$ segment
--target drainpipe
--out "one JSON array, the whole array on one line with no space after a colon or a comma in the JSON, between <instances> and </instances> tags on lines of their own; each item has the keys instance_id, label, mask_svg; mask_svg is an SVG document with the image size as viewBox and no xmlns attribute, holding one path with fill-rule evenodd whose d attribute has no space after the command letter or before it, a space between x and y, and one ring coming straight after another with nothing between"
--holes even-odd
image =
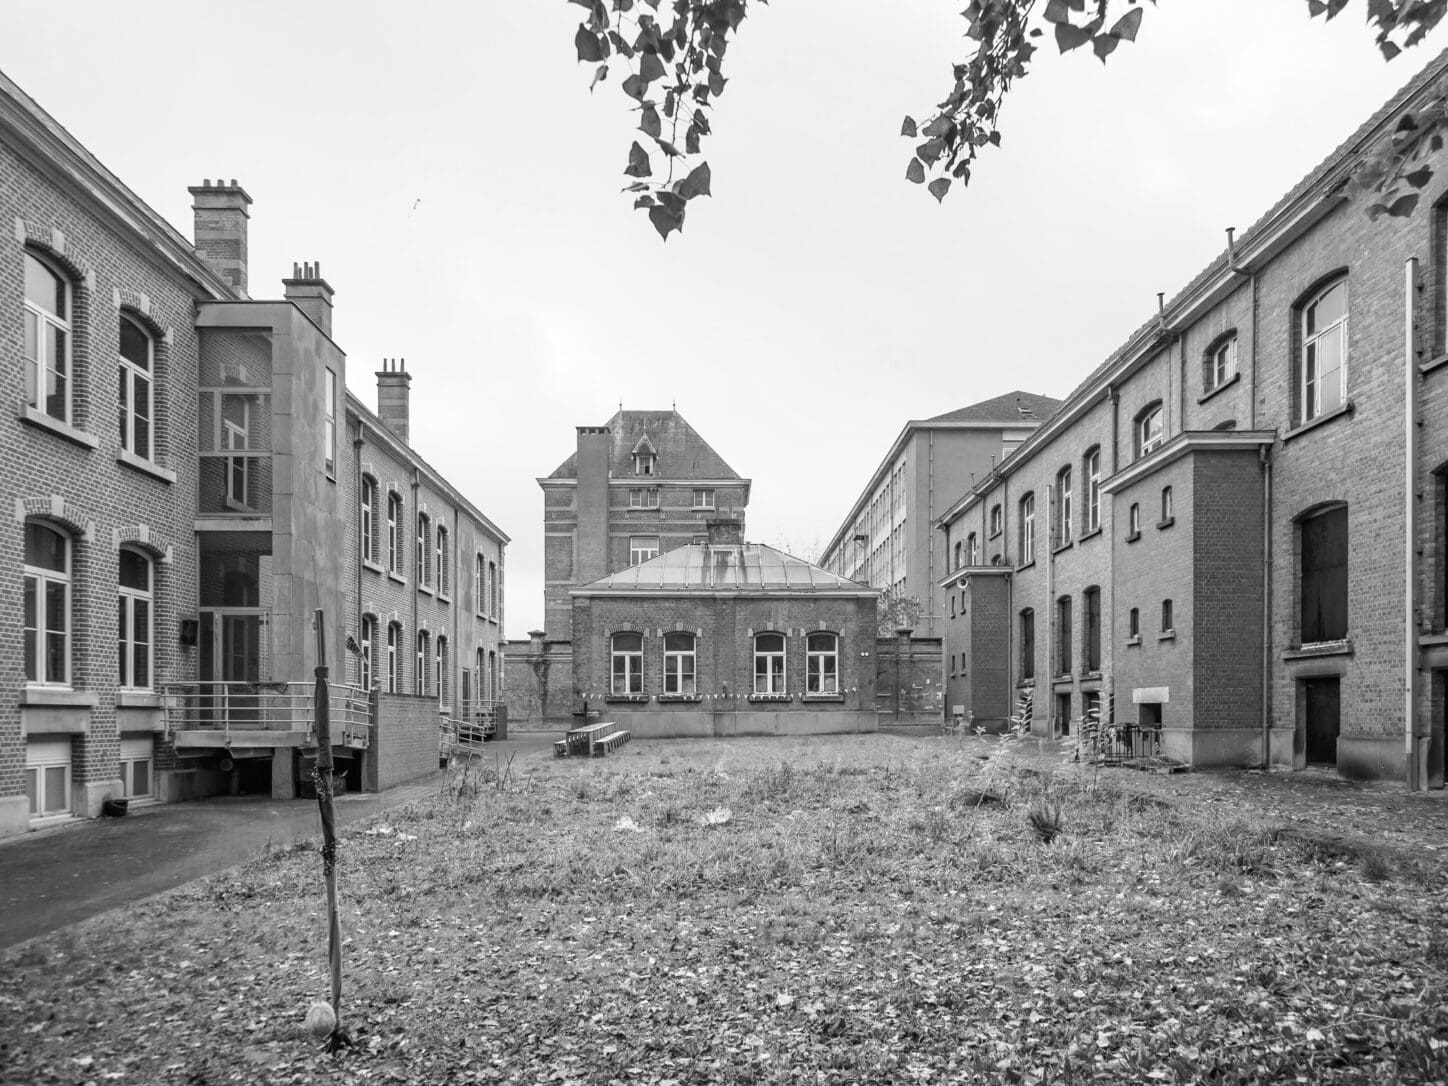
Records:
<instances>
[{"instance_id":1,"label":"drainpipe","mask_svg":"<svg viewBox=\"0 0 1448 1086\"><path fill-rule=\"evenodd\" d=\"M1263 473L1263 496L1262 611L1261 625L1262 643L1261 693L1262 731L1262 765L1264 770L1270 769L1271 688L1270 681L1272 668L1271 613L1271 592L1272 496L1272 467L1269 447L1259 447L1259 460Z\"/></svg>"},{"instance_id":2,"label":"drainpipe","mask_svg":"<svg viewBox=\"0 0 1448 1086\"><path fill-rule=\"evenodd\" d=\"M1418 734L1417 721L1417 622L1418 600L1417 581L1418 563L1416 550L1418 522L1415 480L1418 439L1417 429L1418 389L1414 335L1416 313L1417 257L1405 260L1404 297L1404 370L1405 392L1404 433L1405 440L1404 489L1405 579L1404 638L1404 731L1406 780L1409 790L1425 791L1427 787L1426 745Z\"/></svg>"},{"instance_id":3,"label":"drainpipe","mask_svg":"<svg viewBox=\"0 0 1448 1086\"><path fill-rule=\"evenodd\" d=\"M363 451L366 445L365 426L359 418L357 436L354 440L354 453L356 484L356 493L361 497L363 482ZM355 619L359 640L362 632L362 618L364 613L363 590L363 572L361 556L363 549L362 542L359 538L356 585L356 612ZM381 490L374 498L374 507L372 511L372 521L376 524L379 511L375 506ZM373 668L375 668L376 655L375 646L371 646ZM349 511L349 515L359 515L359 511L355 509ZM371 691L363 691L370 699ZM373 634L375 638L378 631L374 629Z\"/></svg>"},{"instance_id":4,"label":"drainpipe","mask_svg":"<svg viewBox=\"0 0 1448 1086\"><path fill-rule=\"evenodd\" d=\"M1055 738L1055 712L1054 681L1060 661L1053 661L1053 653L1056 646L1054 635L1055 540L1052 523L1052 514L1054 507L1054 486L1049 484L1046 488L1046 561L1045 565L1046 603L1047 672L1046 677L1048 702L1046 716L1049 738Z\"/></svg>"},{"instance_id":5,"label":"drainpipe","mask_svg":"<svg viewBox=\"0 0 1448 1086\"><path fill-rule=\"evenodd\" d=\"M419 620L418 588L420 584L421 571L416 564L416 539L420 509L420 474L415 465L412 470L411 488L412 494L412 519L410 531L404 526L404 538L411 541L414 554L414 564L412 590L410 594L412 599L412 637L411 654L416 669L417 644L420 631ZM425 681L428 662L425 658L422 662L422 676L414 675L413 690L421 689L425 692L426 685Z\"/></svg>"}]
</instances>

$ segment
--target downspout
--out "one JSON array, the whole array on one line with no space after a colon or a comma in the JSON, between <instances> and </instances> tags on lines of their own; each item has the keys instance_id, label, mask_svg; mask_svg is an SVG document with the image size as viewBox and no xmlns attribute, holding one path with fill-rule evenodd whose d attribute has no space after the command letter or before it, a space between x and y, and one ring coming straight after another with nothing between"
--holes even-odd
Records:
<instances>
[{"instance_id":1,"label":"downspout","mask_svg":"<svg viewBox=\"0 0 1448 1086\"><path fill-rule=\"evenodd\" d=\"M1060 661L1053 661L1053 653L1056 646L1054 638L1054 606L1055 538L1053 532L1052 517L1054 506L1054 486L1049 484L1046 488L1046 571L1045 586L1047 595L1045 613L1046 618L1047 664L1045 679L1049 701L1045 715L1048 731L1047 738L1054 739L1056 726L1055 713L1054 680Z\"/></svg>"},{"instance_id":2,"label":"downspout","mask_svg":"<svg viewBox=\"0 0 1448 1086\"><path fill-rule=\"evenodd\" d=\"M1270 770L1271 691L1270 682L1272 668L1271 613L1272 605L1271 555L1272 537L1272 465L1269 447L1259 447L1259 459L1263 472L1263 494L1262 613L1261 623L1262 645L1261 691L1262 735L1262 766L1264 770ZM1255 339L1253 371L1255 376Z\"/></svg>"},{"instance_id":3,"label":"downspout","mask_svg":"<svg viewBox=\"0 0 1448 1086\"><path fill-rule=\"evenodd\" d=\"M356 493L361 497L363 484L363 450L366 446L365 433L365 426L359 417L357 435L354 441L354 452L356 483ZM360 641L364 606L362 594L363 574L361 555L364 549L360 539L357 559L355 627ZM371 514L374 525L379 511L374 507ZM368 646L373 655L373 667L375 670L375 646ZM369 689L363 693L370 699L371 693ZM375 640L377 632L374 628L373 635ZM374 496L374 506L377 502Z\"/></svg>"},{"instance_id":4,"label":"downspout","mask_svg":"<svg viewBox=\"0 0 1448 1086\"><path fill-rule=\"evenodd\" d=\"M1404 369L1405 391L1404 433L1405 441L1404 480L1405 591L1404 626L1404 730L1406 780L1409 790L1427 791L1427 758L1428 746L1417 733L1417 666L1418 563L1417 554L1418 519L1415 480L1418 443L1418 378L1415 349L1416 293L1418 262L1416 256L1405 260L1404 297Z\"/></svg>"},{"instance_id":5,"label":"downspout","mask_svg":"<svg viewBox=\"0 0 1448 1086\"><path fill-rule=\"evenodd\" d=\"M462 586L459 580L461 565L458 561L458 556L461 552L460 513L459 507L455 503L453 508L454 522L451 534L451 553L447 556L451 566L448 581L453 601L450 608L452 614L451 657L446 663L449 673L449 691L455 718L461 718L466 708L462 703L460 683L463 668L459 666L465 659L461 634L461 614Z\"/></svg>"},{"instance_id":6,"label":"downspout","mask_svg":"<svg viewBox=\"0 0 1448 1086\"><path fill-rule=\"evenodd\" d=\"M418 469L415 465L412 470L411 488L413 501L412 506L413 513L411 530L408 536L403 537L412 539L415 563L414 570L414 585L411 593L412 603L412 646L411 653L416 671L417 644L420 632L419 618L418 590L420 586L421 570L416 564L416 539L420 509L420 478ZM413 690L421 689L425 698L427 659L422 660L422 675L414 674Z\"/></svg>"},{"instance_id":7,"label":"downspout","mask_svg":"<svg viewBox=\"0 0 1448 1086\"><path fill-rule=\"evenodd\" d=\"M929 636L938 636L939 624L943 622L943 611L938 620L934 612L935 595L933 588L936 582L934 576L934 546L927 529L926 539L927 547L927 575L926 582L931 588L927 596L932 612L927 615L927 630ZM923 523L928 526L934 522L933 508L934 490L934 428L928 431L927 517ZM949 551L947 546L945 568L949 569ZM907 558L907 577L909 563Z\"/></svg>"}]
</instances>

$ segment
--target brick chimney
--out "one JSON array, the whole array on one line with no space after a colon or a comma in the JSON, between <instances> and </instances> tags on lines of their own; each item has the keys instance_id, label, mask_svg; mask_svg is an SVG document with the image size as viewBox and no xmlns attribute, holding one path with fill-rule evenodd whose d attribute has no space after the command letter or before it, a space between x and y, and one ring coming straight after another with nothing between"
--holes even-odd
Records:
<instances>
[{"instance_id":1,"label":"brick chimney","mask_svg":"<svg viewBox=\"0 0 1448 1086\"><path fill-rule=\"evenodd\" d=\"M333 289L320 275L320 262L314 263L294 264L292 277L283 279L284 297L298 306L330 338L332 333Z\"/></svg>"},{"instance_id":2,"label":"brick chimney","mask_svg":"<svg viewBox=\"0 0 1448 1086\"><path fill-rule=\"evenodd\" d=\"M405 359L383 359L383 370L376 372L378 387L378 415L384 425L405 443L409 443L409 405L411 376L405 369Z\"/></svg>"},{"instance_id":3,"label":"brick chimney","mask_svg":"<svg viewBox=\"0 0 1448 1086\"><path fill-rule=\"evenodd\" d=\"M720 517L707 521L708 541L709 545L739 545L743 543L743 520L735 517Z\"/></svg>"},{"instance_id":4,"label":"brick chimney","mask_svg":"<svg viewBox=\"0 0 1448 1086\"><path fill-rule=\"evenodd\" d=\"M202 185L189 187L188 191L193 197L195 247L212 268L243 297L247 297L247 234L249 214L247 208L253 201L233 178L229 183L219 178L214 185L210 179L205 179Z\"/></svg>"},{"instance_id":5,"label":"brick chimney","mask_svg":"<svg viewBox=\"0 0 1448 1086\"><path fill-rule=\"evenodd\" d=\"M609 456L612 444L611 431L606 427L577 426L576 493L577 524L576 535L575 584L588 584L613 572L608 553L609 525Z\"/></svg>"}]
</instances>

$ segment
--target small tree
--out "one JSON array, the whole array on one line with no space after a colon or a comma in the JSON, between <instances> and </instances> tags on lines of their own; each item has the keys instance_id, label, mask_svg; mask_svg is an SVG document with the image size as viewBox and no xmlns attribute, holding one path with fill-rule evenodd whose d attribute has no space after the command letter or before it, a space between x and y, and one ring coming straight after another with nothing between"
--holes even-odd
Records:
<instances>
[{"instance_id":1,"label":"small tree","mask_svg":"<svg viewBox=\"0 0 1448 1086\"><path fill-rule=\"evenodd\" d=\"M915 627L923 608L920 600L915 595L907 595L895 589L889 589L880 597L877 606L878 635L884 637L894 636L900 629Z\"/></svg>"}]
</instances>

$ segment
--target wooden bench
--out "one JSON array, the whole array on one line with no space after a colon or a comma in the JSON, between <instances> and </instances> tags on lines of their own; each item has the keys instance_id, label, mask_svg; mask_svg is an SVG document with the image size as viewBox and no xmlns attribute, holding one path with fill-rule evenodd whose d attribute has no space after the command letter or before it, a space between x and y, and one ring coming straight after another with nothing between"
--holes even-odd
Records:
<instances>
[{"instance_id":1,"label":"wooden bench","mask_svg":"<svg viewBox=\"0 0 1448 1086\"><path fill-rule=\"evenodd\" d=\"M569 730L566 734L565 740L569 754L580 753L593 754L597 737L611 732L616 726L613 722L601 722L596 724L588 725Z\"/></svg>"},{"instance_id":2,"label":"wooden bench","mask_svg":"<svg viewBox=\"0 0 1448 1086\"><path fill-rule=\"evenodd\" d=\"M595 757L606 755L621 746L629 740L631 734L626 730L620 730L595 739L593 746L593 753Z\"/></svg>"}]
</instances>

